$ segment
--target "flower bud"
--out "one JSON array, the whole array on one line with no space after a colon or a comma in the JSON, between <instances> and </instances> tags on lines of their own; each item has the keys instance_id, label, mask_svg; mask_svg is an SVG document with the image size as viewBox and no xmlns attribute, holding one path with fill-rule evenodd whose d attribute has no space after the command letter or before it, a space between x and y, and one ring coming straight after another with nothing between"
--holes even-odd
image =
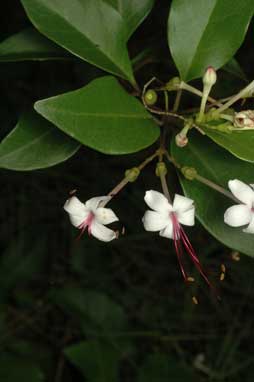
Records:
<instances>
[{"instance_id":1,"label":"flower bud","mask_svg":"<svg viewBox=\"0 0 254 382\"><path fill-rule=\"evenodd\" d=\"M158 97L156 92L152 89L150 89L145 93L144 97L145 103L148 105L154 105L157 101Z\"/></svg>"},{"instance_id":2,"label":"flower bud","mask_svg":"<svg viewBox=\"0 0 254 382\"><path fill-rule=\"evenodd\" d=\"M196 169L192 167L191 167L186 166L182 167L181 171L184 176L187 180L194 180L197 174L197 173Z\"/></svg>"},{"instance_id":3,"label":"flower bud","mask_svg":"<svg viewBox=\"0 0 254 382\"><path fill-rule=\"evenodd\" d=\"M211 66L209 66L206 70L204 75L203 78L203 82L204 86L211 87L215 84L217 79L217 75L215 69Z\"/></svg>"},{"instance_id":4,"label":"flower bud","mask_svg":"<svg viewBox=\"0 0 254 382\"><path fill-rule=\"evenodd\" d=\"M175 137L175 142L177 146L182 148L186 146L188 143L188 137L180 132L181 133L178 133Z\"/></svg>"},{"instance_id":5,"label":"flower bud","mask_svg":"<svg viewBox=\"0 0 254 382\"><path fill-rule=\"evenodd\" d=\"M138 177L140 173L140 172L139 168L135 167L132 168L127 170L126 169L125 175L126 179L127 177L129 182L134 182Z\"/></svg>"},{"instance_id":6,"label":"flower bud","mask_svg":"<svg viewBox=\"0 0 254 382\"><path fill-rule=\"evenodd\" d=\"M156 176L160 177L162 175L166 175L167 173L167 168L164 162L161 161L157 163L156 168Z\"/></svg>"},{"instance_id":7,"label":"flower bud","mask_svg":"<svg viewBox=\"0 0 254 382\"><path fill-rule=\"evenodd\" d=\"M178 77L174 77L169 81L167 82L165 86L165 90L170 91L178 90L180 86L181 82L180 78Z\"/></svg>"}]
</instances>

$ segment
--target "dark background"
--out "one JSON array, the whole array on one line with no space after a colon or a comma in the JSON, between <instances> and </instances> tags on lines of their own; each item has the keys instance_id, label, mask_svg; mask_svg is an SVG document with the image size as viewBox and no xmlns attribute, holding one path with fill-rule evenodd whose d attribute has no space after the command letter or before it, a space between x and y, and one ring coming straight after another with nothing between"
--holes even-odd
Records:
<instances>
[{"instance_id":1,"label":"dark background","mask_svg":"<svg viewBox=\"0 0 254 382\"><path fill-rule=\"evenodd\" d=\"M84 235L80 242L74 242L77 232L71 225L62 207L71 189L77 189L79 198L84 201L94 196L107 194L122 178L126 169L139 164L154 148L149 149L134 155L109 157L84 147L67 162L42 171L20 172L0 170L1 199L0 213L0 381L37 381L34 375L25 373L35 367L41 370L45 381L84 381L82 374L63 353L63 349L83 341L99 339L107 343L109 334L111 344L119 354L118 371L119 381L183 381L187 379L199 381L252 381L254 356L253 351L253 259L240 255L240 261L233 261L231 250L224 247L209 235L198 223L188 233L199 256L220 291L221 301L217 301L205 284L193 270L196 281L192 288L185 285L180 273L172 242L144 231L140 220L146 208L143 199L146 189L160 189L159 179L155 177L153 165L144 170L136 183L130 184L109 204L120 218L119 231L124 225L126 233L118 240L106 245ZM32 105L35 100L81 87L104 72L74 58L67 61L0 63L0 111L1 119L0 138L4 137L15 125L21 113ZM136 74L141 87L153 74L165 81L177 74L169 54L166 41L166 19L169 7L168 1L157 1L155 9L131 39L129 46L132 57L145 47L151 47L151 54L147 62ZM124 312L125 326L121 331L108 326L91 330L91 322L81 314L82 294L89 292L108 298ZM0 33L1 40L29 25L28 20L19 1L13 0L5 3L5 10L1 12ZM253 79L253 25L251 25L247 38L236 56L249 79ZM222 70L218 73L220 81L215 91L222 96L230 94L245 83ZM171 192L179 189L177 177L171 168L168 179ZM98 302L98 317L108 315L110 323L117 319L106 304L105 313ZM223 283L219 281L221 263L226 265L226 277ZM205 358L200 368L194 365L196 357L202 353ZM196 106L187 96L183 103L189 106ZM192 303L192 295L198 296L199 306ZM83 363L87 363L85 353Z\"/></svg>"}]
</instances>

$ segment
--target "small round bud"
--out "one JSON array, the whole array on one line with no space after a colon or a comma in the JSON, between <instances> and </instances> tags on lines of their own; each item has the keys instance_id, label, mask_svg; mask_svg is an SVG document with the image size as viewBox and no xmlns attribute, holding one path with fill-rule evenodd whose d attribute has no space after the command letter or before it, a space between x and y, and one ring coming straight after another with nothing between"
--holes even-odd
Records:
<instances>
[{"instance_id":1,"label":"small round bud","mask_svg":"<svg viewBox=\"0 0 254 382\"><path fill-rule=\"evenodd\" d=\"M140 172L139 168L135 167L132 168L127 170L126 169L125 176L128 180L130 182L134 182L138 177L140 173Z\"/></svg>"},{"instance_id":2,"label":"small round bud","mask_svg":"<svg viewBox=\"0 0 254 382\"><path fill-rule=\"evenodd\" d=\"M187 180L194 180L197 174L197 172L195 168L191 167L183 166L185 167L182 167L181 171L184 176Z\"/></svg>"},{"instance_id":3,"label":"small round bud","mask_svg":"<svg viewBox=\"0 0 254 382\"><path fill-rule=\"evenodd\" d=\"M157 101L158 97L156 92L152 89L150 89L145 93L144 97L145 103L148 105L154 105Z\"/></svg>"},{"instance_id":4,"label":"small round bud","mask_svg":"<svg viewBox=\"0 0 254 382\"><path fill-rule=\"evenodd\" d=\"M156 176L160 177L162 175L166 175L167 173L167 168L164 162L161 161L157 163L156 168Z\"/></svg>"},{"instance_id":5,"label":"small round bud","mask_svg":"<svg viewBox=\"0 0 254 382\"><path fill-rule=\"evenodd\" d=\"M177 146L182 148L186 146L188 143L188 137L185 135L181 133L178 133L175 137L175 142Z\"/></svg>"},{"instance_id":6,"label":"small round bud","mask_svg":"<svg viewBox=\"0 0 254 382\"><path fill-rule=\"evenodd\" d=\"M167 82L165 86L165 90L171 91L176 90L178 90L180 86L181 82L180 78L178 77L174 77L169 81Z\"/></svg>"},{"instance_id":7,"label":"small round bud","mask_svg":"<svg viewBox=\"0 0 254 382\"><path fill-rule=\"evenodd\" d=\"M217 78L217 75L215 69L211 66L209 66L206 70L204 75L203 78L203 84L206 86L212 87L216 82Z\"/></svg>"}]
</instances>

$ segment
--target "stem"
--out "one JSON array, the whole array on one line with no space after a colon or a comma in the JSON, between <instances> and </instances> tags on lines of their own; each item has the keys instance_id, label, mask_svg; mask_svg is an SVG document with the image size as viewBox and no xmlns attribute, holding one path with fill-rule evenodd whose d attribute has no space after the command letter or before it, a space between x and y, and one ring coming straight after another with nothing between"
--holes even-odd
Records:
<instances>
[{"instance_id":1,"label":"stem","mask_svg":"<svg viewBox=\"0 0 254 382\"><path fill-rule=\"evenodd\" d=\"M240 201L236 198L233 195L233 194L222 187L211 181L203 177L196 173L197 174L193 175L193 179L195 179L200 182L215 190L220 193L234 201L234 202L239 203ZM173 156L172 158L166 150L164 153L170 163L174 165L177 169L181 170L184 166L180 166L174 159Z\"/></svg>"},{"instance_id":2,"label":"stem","mask_svg":"<svg viewBox=\"0 0 254 382\"><path fill-rule=\"evenodd\" d=\"M182 94L182 90L180 87L177 92L173 108L173 112L177 112L179 108L181 98Z\"/></svg>"},{"instance_id":3,"label":"stem","mask_svg":"<svg viewBox=\"0 0 254 382\"><path fill-rule=\"evenodd\" d=\"M216 112L220 113L225 110L229 108L232 104L238 101L239 99L244 98L245 95L254 89L254 79L251 83L241 90L241 91L231 98L230 99L230 100L216 110L218 111Z\"/></svg>"},{"instance_id":4,"label":"stem","mask_svg":"<svg viewBox=\"0 0 254 382\"><path fill-rule=\"evenodd\" d=\"M210 92L212 87L210 86L204 86L204 88L201 101L200 109L198 117L197 116L197 121L201 122L203 119L205 113L205 109L208 98Z\"/></svg>"},{"instance_id":5,"label":"stem","mask_svg":"<svg viewBox=\"0 0 254 382\"><path fill-rule=\"evenodd\" d=\"M169 192L165 174L160 174L160 179L163 192L163 193L168 200L170 204L171 203L172 205L172 202Z\"/></svg>"},{"instance_id":6,"label":"stem","mask_svg":"<svg viewBox=\"0 0 254 382\"><path fill-rule=\"evenodd\" d=\"M199 90L192 86L188 84L183 81L180 84L180 89L182 89L190 92L200 97L204 96L203 95L203 93ZM222 106L224 105L215 99L209 96L208 97L208 101L214 104L216 104L220 106Z\"/></svg>"},{"instance_id":7,"label":"stem","mask_svg":"<svg viewBox=\"0 0 254 382\"><path fill-rule=\"evenodd\" d=\"M130 182L130 180L128 176L125 176L109 193L108 195L109 199L104 201L100 203L100 207L105 207L112 199L115 196ZM160 153L161 150L159 149L160 150L156 150L156 152L147 158L140 164L137 167L138 170L141 171L154 159L161 154Z\"/></svg>"},{"instance_id":8,"label":"stem","mask_svg":"<svg viewBox=\"0 0 254 382\"><path fill-rule=\"evenodd\" d=\"M196 180L219 192L220 193L229 198L235 202L239 203L239 200L232 195L232 193L231 193L222 187L211 181L197 174L196 173L195 178Z\"/></svg>"}]
</instances>

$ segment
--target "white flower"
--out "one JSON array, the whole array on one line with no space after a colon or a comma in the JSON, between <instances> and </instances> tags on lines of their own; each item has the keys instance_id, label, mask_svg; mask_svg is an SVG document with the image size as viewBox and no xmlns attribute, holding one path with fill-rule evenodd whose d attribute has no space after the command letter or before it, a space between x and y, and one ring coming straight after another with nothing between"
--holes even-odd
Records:
<instances>
[{"instance_id":1,"label":"white flower","mask_svg":"<svg viewBox=\"0 0 254 382\"><path fill-rule=\"evenodd\" d=\"M241 203L233 206L229 208L225 211L224 218L224 222L229 225L233 227L238 227L248 225L247 228L243 229L243 232L250 233L254 233L254 190L253 185L248 185L238 179L228 181L228 186L232 193Z\"/></svg>"},{"instance_id":2,"label":"white flower","mask_svg":"<svg viewBox=\"0 0 254 382\"><path fill-rule=\"evenodd\" d=\"M106 196L95 197L90 199L84 204L76 197L74 196L67 200L63 207L65 211L69 213L71 223L76 227L81 230L81 235L88 227L88 233L91 234L98 239L105 242L108 242L116 238L116 233L112 230L104 226L106 225L119 220L115 214L111 209L107 208L100 207L100 202L110 200L110 197Z\"/></svg>"},{"instance_id":3,"label":"white flower","mask_svg":"<svg viewBox=\"0 0 254 382\"><path fill-rule=\"evenodd\" d=\"M145 230L150 231L158 231L161 236L175 240L180 238L180 224L191 226L195 225L194 224L195 210L192 199L176 194L174 200L172 206L167 199L162 193L152 190L146 192L144 199L147 204L153 211L147 210L142 220L144 225Z\"/></svg>"},{"instance_id":4,"label":"white flower","mask_svg":"<svg viewBox=\"0 0 254 382\"><path fill-rule=\"evenodd\" d=\"M213 290L214 288L212 284L211 284L205 271L202 266L190 241L182 226L182 225L193 226L195 222L195 211L194 202L192 199L176 194L172 205L163 194L153 190L151 190L146 192L144 199L147 204L152 210L146 211L142 220L146 231L159 231L159 235L174 240L174 245L180 267L181 272L186 283L194 279L188 276L184 266L183 257L183 249L188 254L191 260L206 282Z\"/></svg>"}]
</instances>

